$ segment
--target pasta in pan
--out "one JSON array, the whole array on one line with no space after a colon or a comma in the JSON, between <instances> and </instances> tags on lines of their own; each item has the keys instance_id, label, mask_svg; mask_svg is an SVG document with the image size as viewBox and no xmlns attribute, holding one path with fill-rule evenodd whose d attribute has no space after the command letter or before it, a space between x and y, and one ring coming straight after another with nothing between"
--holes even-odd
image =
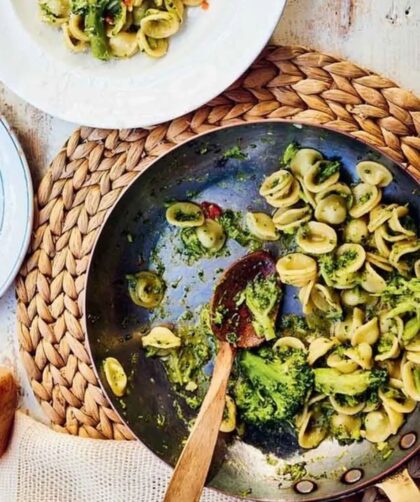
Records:
<instances>
[{"instance_id":1,"label":"pasta in pan","mask_svg":"<svg viewBox=\"0 0 420 502\"><path fill-rule=\"evenodd\" d=\"M90 49L94 57L103 60L114 58L128 58L140 51L153 58L159 58L167 54L169 38L178 32L184 19L184 11L186 6L199 6L203 0L38 0L43 21L56 26L61 27L65 44L72 52L81 52Z\"/></svg>"},{"instance_id":2,"label":"pasta in pan","mask_svg":"<svg viewBox=\"0 0 420 502\"><path fill-rule=\"evenodd\" d=\"M392 173L378 162L362 161L355 168L362 181L351 188L340 180L340 170L335 162L326 160L321 153L311 149L300 149L295 152L287 167L267 178L260 192L272 206L276 198L280 201L290 194L294 181L300 185L300 197L292 203L293 198L273 214L273 221L280 234L294 234L298 253L286 255L279 260L277 266L281 281L299 288L298 296L304 313L308 319L320 317L330 326L329 336L322 330L315 329L303 342L308 364L314 368L315 386L302 413L296 416L295 424L298 430L298 442L302 448L314 448L329 434L344 443L363 438L380 444L397 431L404 421L404 415L413 411L420 396L420 281L408 278L420 276L420 244L407 206L382 202L382 188L392 183ZM292 333L283 339L279 337L275 347L301 348L302 341L296 343ZM376 393L369 390L372 382L354 390L366 375L384 379L378 384ZM405 292L401 283L410 284L409 302L396 306ZM281 176L278 197L274 186L269 192L267 185Z\"/></svg>"},{"instance_id":3,"label":"pasta in pan","mask_svg":"<svg viewBox=\"0 0 420 502\"><path fill-rule=\"evenodd\" d=\"M185 252L199 260L228 256L227 242L232 238L241 246L274 249L278 252L275 279L262 276L249 284L232 299L237 307L248 310L257 336L264 336L266 342L259 349L238 351L230 383L222 430L229 433L248 424L260 427L285 420L294 426L299 445L303 448L316 448L326 437L332 437L342 445L365 439L381 445L397 432L420 400L420 243L409 206L394 202L388 203L382 192L392 181L392 175L388 169L374 161L361 161L355 169L361 178L351 185L343 181L340 160L328 160L316 150L289 145L277 170L262 180L259 193L268 205L238 215L211 202L171 201L166 208L166 220L177 234ZM198 407L202 403L194 394L198 386L195 345L189 344L180 328L170 329L166 326L153 326L142 338L142 346L151 355L162 356L169 377L186 392L183 396ZM165 301L166 285L154 272L144 271L128 277L128 292L133 302L141 308L153 310ZM282 314L277 326L271 310L281 295L278 278L283 285L292 286L293 301L297 300L302 316ZM148 20L147 33L168 35L173 25L154 27L153 23L174 15L181 22L184 9L179 2L165 3L167 13ZM209 315L215 326L226 321L226 308L221 304ZM85 43L78 30L80 20L74 20L74 40ZM237 339L234 332L227 335L227 341L235 345ZM198 350L208 354L207 346L200 344ZM286 309L290 308L288 296L285 302ZM242 310L232 315L242 315Z\"/></svg>"}]
</instances>

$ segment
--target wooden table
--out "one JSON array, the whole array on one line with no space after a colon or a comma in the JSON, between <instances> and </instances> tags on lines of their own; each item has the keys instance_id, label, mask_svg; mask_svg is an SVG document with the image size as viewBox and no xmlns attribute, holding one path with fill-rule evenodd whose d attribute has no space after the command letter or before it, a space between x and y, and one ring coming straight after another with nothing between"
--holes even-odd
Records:
<instances>
[{"instance_id":1,"label":"wooden table","mask_svg":"<svg viewBox=\"0 0 420 502\"><path fill-rule=\"evenodd\" d=\"M344 58L394 79L398 83L420 95L420 1L413 0L289 0L283 16L277 27L272 39L273 43L289 45L297 44L306 46ZM4 115L17 133L27 156L36 187L51 160L77 125L54 118L27 104L0 83L0 113ZM0 300L0 362L16 367L22 386L22 406L28 408L37 418L44 418L34 398L28 381L19 363L15 333L15 301L13 287Z\"/></svg>"}]
</instances>

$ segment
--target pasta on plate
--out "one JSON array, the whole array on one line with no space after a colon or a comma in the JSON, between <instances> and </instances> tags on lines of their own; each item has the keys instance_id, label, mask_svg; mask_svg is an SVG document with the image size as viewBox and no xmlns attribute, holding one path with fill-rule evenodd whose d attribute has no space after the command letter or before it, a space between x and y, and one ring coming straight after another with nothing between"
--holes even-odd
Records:
<instances>
[{"instance_id":1,"label":"pasta on plate","mask_svg":"<svg viewBox=\"0 0 420 502\"><path fill-rule=\"evenodd\" d=\"M103 60L131 57L140 51L153 58L159 58L167 54L170 37L179 31L185 15L185 7L201 5L202 0L38 0L43 21L49 24L59 27L62 31L65 44L72 52L82 52L90 49L94 57Z\"/></svg>"}]
</instances>

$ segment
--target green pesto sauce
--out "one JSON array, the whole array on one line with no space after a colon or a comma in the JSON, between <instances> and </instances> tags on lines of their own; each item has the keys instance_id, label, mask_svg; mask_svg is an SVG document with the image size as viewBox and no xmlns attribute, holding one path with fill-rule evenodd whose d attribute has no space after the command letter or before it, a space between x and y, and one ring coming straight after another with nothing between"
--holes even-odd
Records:
<instances>
[{"instance_id":1,"label":"green pesto sauce","mask_svg":"<svg viewBox=\"0 0 420 502\"><path fill-rule=\"evenodd\" d=\"M316 178L316 183L322 183L339 171L341 167L341 163L338 161L321 160L318 164L318 172Z\"/></svg>"},{"instance_id":2,"label":"green pesto sauce","mask_svg":"<svg viewBox=\"0 0 420 502\"><path fill-rule=\"evenodd\" d=\"M182 396L186 402L192 409L196 409L200 406L208 388L209 376L204 372L204 368L209 361L214 357L215 351L215 340L210 327L209 314L208 307L204 307L200 312L198 322L194 324L189 324L182 322L178 325L177 334L181 339L181 346L176 348L167 350L162 352L153 348L146 348L146 354L148 357L159 356L165 368L169 380L178 394ZM185 390L189 383L191 389L191 382L198 387L192 391Z\"/></svg>"},{"instance_id":3,"label":"green pesto sauce","mask_svg":"<svg viewBox=\"0 0 420 502\"><path fill-rule=\"evenodd\" d=\"M248 247L250 251L254 251L262 247L262 243L251 235L244 227L242 223L243 218L241 212L230 210L229 209L224 211L218 222L223 226L223 227L228 237L236 241L240 245L244 247Z\"/></svg>"},{"instance_id":4,"label":"green pesto sauce","mask_svg":"<svg viewBox=\"0 0 420 502\"><path fill-rule=\"evenodd\" d=\"M360 198L358 202L360 203L358 204L364 204L370 200L373 194L371 193L373 192L368 192L361 197Z\"/></svg>"},{"instance_id":5,"label":"green pesto sauce","mask_svg":"<svg viewBox=\"0 0 420 502\"><path fill-rule=\"evenodd\" d=\"M300 480L305 477L307 473L306 466L306 462L300 462L293 464L286 464L282 467L277 470L277 474L286 478L291 481L296 482Z\"/></svg>"}]
</instances>

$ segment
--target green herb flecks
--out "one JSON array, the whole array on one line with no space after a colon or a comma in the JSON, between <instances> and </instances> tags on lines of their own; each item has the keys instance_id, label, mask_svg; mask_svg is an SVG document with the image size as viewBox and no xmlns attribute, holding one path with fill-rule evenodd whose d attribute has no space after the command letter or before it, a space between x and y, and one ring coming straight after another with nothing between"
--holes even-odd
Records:
<instances>
[{"instance_id":1,"label":"green herb flecks","mask_svg":"<svg viewBox=\"0 0 420 502\"><path fill-rule=\"evenodd\" d=\"M223 157L225 159L229 159L244 160L248 159L248 155L247 153L242 151L241 147L239 145L235 145L229 149L224 152Z\"/></svg>"},{"instance_id":2,"label":"green herb flecks","mask_svg":"<svg viewBox=\"0 0 420 502\"><path fill-rule=\"evenodd\" d=\"M316 181L319 185L325 181L340 170L341 164L339 161L323 160L317 163L318 168L318 172L316 177Z\"/></svg>"}]
</instances>

